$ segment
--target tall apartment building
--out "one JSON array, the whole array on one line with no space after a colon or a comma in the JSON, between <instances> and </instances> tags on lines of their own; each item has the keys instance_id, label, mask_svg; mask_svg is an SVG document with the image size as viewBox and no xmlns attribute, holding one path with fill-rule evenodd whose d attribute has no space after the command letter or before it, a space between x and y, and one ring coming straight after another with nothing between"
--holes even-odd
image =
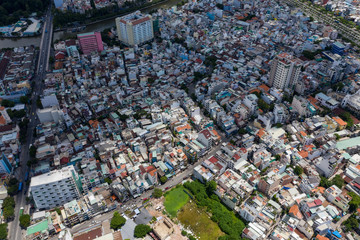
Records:
<instances>
[{"instance_id":1,"label":"tall apartment building","mask_svg":"<svg viewBox=\"0 0 360 240\"><path fill-rule=\"evenodd\" d=\"M301 69L301 65L300 60L287 53L281 53L273 59L271 66L270 76L268 84L272 87L283 90L288 89L292 90L297 83Z\"/></svg>"},{"instance_id":2,"label":"tall apartment building","mask_svg":"<svg viewBox=\"0 0 360 240\"><path fill-rule=\"evenodd\" d=\"M79 41L80 47L83 53L87 55L92 53L93 52L103 51L104 49L102 41L101 34L98 32L90 32L88 33L78 34L77 37Z\"/></svg>"},{"instance_id":3,"label":"tall apartment building","mask_svg":"<svg viewBox=\"0 0 360 240\"><path fill-rule=\"evenodd\" d=\"M82 190L81 181L74 168L74 166L70 165L59 170L55 170L48 173L37 176L31 178L30 188L31 194L35 203L36 207L41 210L46 209L50 209L64 204L68 202L79 197Z\"/></svg>"},{"instance_id":4,"label":"tall apartment building","mask_svg":"<svg viewBox=\"0 0 360 240\"><path fill-rule=\"evenodd\" d=\"M144 15L139 10L135 12L125 16L116 18L116 24L118 37L120 41L128 45L132 46L141 44L150 40L154 38L153 27L153 23L151 15Z\"/></svg>"}]
</instances>

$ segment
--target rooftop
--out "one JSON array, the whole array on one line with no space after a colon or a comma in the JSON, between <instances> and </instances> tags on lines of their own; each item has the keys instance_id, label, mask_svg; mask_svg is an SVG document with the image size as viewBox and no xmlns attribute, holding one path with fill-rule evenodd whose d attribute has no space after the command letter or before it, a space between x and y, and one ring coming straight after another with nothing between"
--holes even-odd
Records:
<instances>
[{"instance_id":1,"label":"rooftop","mask_svg":"<svg viewBox=\"0 0 360 240\"><path fill-rule=\"evenodd\" d=\"M30 187L47 184L49 183L56 182L72 177L72 171L75 171L74 167L71 165L72 166L63 167L63 168L59 170L55 170L48 173L33 177L31 179Z\"/></svg>"}]
</instances>

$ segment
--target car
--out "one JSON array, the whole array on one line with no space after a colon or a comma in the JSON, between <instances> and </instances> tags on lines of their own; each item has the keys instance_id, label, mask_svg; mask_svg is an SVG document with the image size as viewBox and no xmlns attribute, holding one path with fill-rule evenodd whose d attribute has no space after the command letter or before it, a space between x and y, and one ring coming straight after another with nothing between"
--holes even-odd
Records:
<instances>
[{"instance_id":1,"label":"car","mask_svg":"<svg viewBox=\"0 0 360 240\"><path fill-rule=\"evenodd\" d=\"M166 187L165 190L168 190L169 188L170 187Z\"/></svg>"},{"instance_id":2,"label":"car","mask_svg":"<svg viewBox=\"0 0 360 240\"><path fill-rule=\"evenodd\" d=\"M143 201L145 201L149 199L150 198L143 198Z\"/></svg>"}]
</instances>

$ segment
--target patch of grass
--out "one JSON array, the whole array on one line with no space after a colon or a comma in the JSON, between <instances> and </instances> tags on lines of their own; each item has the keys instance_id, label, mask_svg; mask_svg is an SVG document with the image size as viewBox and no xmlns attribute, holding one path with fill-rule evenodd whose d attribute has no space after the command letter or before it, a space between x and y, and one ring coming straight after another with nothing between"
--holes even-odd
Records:
<instances>
[{"instance_id":1,"label":"patch of grass","mask_svg":"<svg viewBox=\"0 0 360 240\"><path fill-rule=\"evenodd\" d=\"M215 240L224 234L216 223L211 220L210 216L206 213L205 209L199 208L194 202L190 202L184 206L179 212L177 217L182 224L186 227L192 230L194 234L198 236L200 239L207 240Z\"/></svg>"},{"instance_id":2,"label":"patch of grass","mask_svg":"<svg viewBox=\"0 0 360 240\"><path fill-rule=\"evenodd\" d=\"M135 212L130 210L126 210L125 213L129 218L133 217L135 214Z\"/></svg>"},{"instance_id":3,"label":"patch of grass","mask_svg":"<svg viewBox=\"0 0 360 240\"><path fill-rule=\"evenodd\" d=\"M173 189L165 194L165 200L164 205L166 210L169 214L172 217L176 217L178 210L179 210L188 202L189 198L189 197L184 191L184 187L182 186Z\"/></svg>"}]
</instances>

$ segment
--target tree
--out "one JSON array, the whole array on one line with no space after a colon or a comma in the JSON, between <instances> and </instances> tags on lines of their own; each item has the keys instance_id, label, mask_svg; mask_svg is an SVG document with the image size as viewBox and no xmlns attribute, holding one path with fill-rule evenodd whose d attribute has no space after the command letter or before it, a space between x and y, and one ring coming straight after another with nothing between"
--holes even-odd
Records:
<instances>
[{"instance_id":1,"label":"tree","mask_svg":"<svg viewBox=\"0 0 360 240\"><path fill-rule=\"evenodd\" d=\"M342 117L342 119L347 122L347 127L350 128L354 125L354 122L352 118L350 113L346 112L344 112L339 115L341 119Z\"/></svg>"},{"instance_id":2,"label":"tree","mask_svg":"<svg viewBox=\"0 0 360 240\"><path fill-rule=\"evenodd\" d=\"M331 183L326 177L320 176L320 180L321 178L320 182L320 186L326 188L327 188L331 186Z\"/></svg>"},{"instance_id":3,"label":"tree","mask_svg":"<svg viewBox=\"0 0 360 240\"><path fill-rule=\"evenodd\" d=\"M168 178L165 176L161 176L160 179L160 181L163 185L166 181L167 183Z\"/></svg>"},{"instance_id":4,"label":"tree","mask_svg":"<svg viewBox=\"0 0 360 240\"><path fill-rule=\"evenodd\" d=\"M36 101L36 104L38 108L43 109L43 107L40 97L38 97Z\"/></svg>"},{"instance_id":5,"label":"tree","mask_svg":"<svg viewBox=\"0 0 360 240\"><path fill-rule=\"evenodd\" d=\"M8 207L4 207L3 210L3 215L6 220L12 219L15 215L14 214L14 208L10 206L6 206Z\"/></svg>"},{"instance_id":6,"label":"tree","mask_svg":"<svg viewBox=\"0 0 360 240\"><path fill-rule=\"evenodd\" d=\"M222 10L223 10L224 6L223 4L217 3L216 6L218 8Z\"/></svg>"},{"instance_id":7,"label":"tree","mask_svg":"<svg viewBox=\"0 0 360 240\"><path fill-rule=\"evenodd\" d=\"M15 202L14 197L6 197L3 201L3 207L7 207L8 206L14 208L15 206Z\"/></svg>"},{"instance_id":8,"label":"tree","mask_svg":"<svg viewBox=\"0 0 360 240\"><path fill-rule=\"evenodd\" d=\"M26 227L30 226L30 215L26 214L21 216L20 216L19 220L20 222L20 226L23 228L28 228Z\"/></svg>"},{"instance_id":9,"label":"tree","mask_svg":"<svg viewBox=\"0 0 360 240\"><path fill-rule=\"evenodd\" d=\"M346 221L343 222L344 227L345 225L345 230L347 231L351 231L357 228L359 224L359 222L354 214L353 215L349 217Z\"/></svg>"},{"instance_id":10,"label":"tree","mask_svg":"<svg viewBox=\"0 0 360 240\"><path fill-rule=\"evenodd\" d=\"M350 205L349 210L350 212L354 212L359 206L360 204L360 196L359 196L356 194L352 192L349 192L348 195L349 195L353 198L352 199L349 203L349 207Z\"/></svg>"},{"instance_id":11,"label":"tree","mask_svg":"<svg viewBox=\"0 0 360 240\"><path fill-rule=\"evenodd\" d=\"M342 89L346 86L341 82L338 83L332 86L333 91L342 91Z\"/></svg>"},{"instance_id":12,"label":"tree","mask_svg":"<svg viewBox=\"0 0 360 240\"><path fill-rule=\"evenodd\" d=\"M259 100L258 98L258 107L265 112L265 113L269 111L270 107L269 104L267 104L264 100L260 98Z\"/></svg>"},{"instance_id":13,"label":"tree","mask_svg":"<svg viewBox=\"0 0 360 240\"><path fill-rule=\"evenodd\" d=\"M32 145L29 149L29 154L31 158L35 158L36 156L37 148L36 147Z\"/></svg>"},{"instance_id":14,"label":"tree","mask_svg":"<svg viewBox=\"0 0 360 240\"><path fill-rule=\"evenodd\" d=\"M153 194L154 197L157 198L161 198L163 194L163 191L161 189L157 188L155 188Z\"/></svg>"},{"instance_id":15,"label":"tree","mask_svg":"<svg viewBox=\"0 0 360 240\"><path fill-rule=\"evenodd\" d=\"M140 224L136 226L134 232L134 236L137 238L144 238L146 235L147 234L152 230L150 226L144 224Z\"/></svg>"},{"instance_id":16,"label":"tree","mask_svg":"<svg viewBox=\"0 0 360 240\"><path fill-rule=\"evenodd\" d=\"M0 224L0 239L7 239L7 223L2 223L4 224Z\"/></svg>"},{"instance_id":17,"label":"tree","mask_svg":"<svg viewBox=\"0 0 360 240\"><path fill-rule=\"evenodd\" d=\"M281 158L282 157L278 154L276 155L275 156L276 161L279 161Z\"/></svg>"},{"instance_id":18,"label":"tree","mask_svg":"<svg viewBox=\"0 0 360 240\"><path fill-rule=\"evenodd\" d=\"M14 118L14 114L12 110L10 109L8 109L6 110L10 118L13 119Z\"/></svg>"},{"instance_id":19,"label":"tree","mask_svg":"<svg viewBox=\"0 0 360 240\"><path fill-rule=\"evenodd\" d=\"M303 173L303 169L299 166L296 166L294 170L294 173L299 176Z\"/></svg>"},{"instance_id":20,"label":"tree","mask_svg":"<svg viewBox=\"0 0 360 240\"><path fill-rule=\"evenodd\" d=\"M336 185L337 187L341 189L343 187L344 183L345 183L343 178L339 175L337 175L332 179L331 183L332 181L332 185Z\"/></svg>"},{"instance_id":21,"label":"tree","mask_svg":"<svg viewBox=\"0 0 360 240\"><path fill-rule=\"evenodd\" d=\"M59 215L61 215L61 210L59 208L55 208L56 213Z\"/></svg>"},{"instance_id":22,"label":"tree","mask_svg":"<svg viewBox=\"0 0 360 240\"><path fill-rule=\"evenodd\" d=\"M26 115L26 111L23 109L16 111L15 109L13 112L13 116L17 118L21 118L25 116Z\"/></svg>"},{"instance_id":23,"label":"tree","mask_svg":"<svg viewBox=\"0 0 360 240\"><path fill-rule=\"evenodd\" d=\"M334 135L337 141L338 140L341 138L339 134L335 133Z\"/></svg>"},{"instance_id":24,"label":"tree","mask_svg":"<svg viewBox=\"0 0 360 240\"><path fill-rule=\"evenodd\" d=\"M128 116L123 114L120 114L119 117L121 121L126 121L124 120L128 119Z\"/></svg>"},{"instance_id":25,"label":"tree","mask_svg":"<svg viewBox=\"0 0 360 240\"><path fill-rule=\"evenodd\" d=\"M96 9L96 6L94 0L91 0L90 3L92 8L95 9Z\"/></svg>"},{"instance_id":26,"label":"tree","mask_svg":"<svg viewBox=\"0 0 360 240\"><path fill-rule=\"evenodd\" d=\"M11 195L11 196L16 194L18 191L18 180L15 178L13 178L9 180L7 190L9 195ZM4 204L3 205L4 207Z\"/></svg>"},{"instance_id":27,"label":"tree","mask_svg":"<svg viewBox=\"0 0 360 240\"><path fill-rule=\"evenodd\" d=\"M216 182L212 180L212 181L207 182L206 185L206 190L209 196L215 192L217 188L217 184Z\"/></svg>"},{"instance_id":28,"label":"tree","mask_svg":"<svg viewBox=\"0 0 360 240\"><path fill-rule=\"evenodd\" d=\"M27 104L29 102L29 98L26 96L21 96L20 98L20 102L24 104Z\"/></svg>"},{"instance_id":29,"label":"tree","mask_svg":"<svg viewBox=\"0 0 360 240\"><path fill-rule=\"evenodd\" d=\"M107 177L107 178L104 179L104 181L110 185L112 182L112 180L111 179Z\"/></svg>"},{"instance_id":30,"label":"tree","mask_svg":"<svg viewBox=\"0 0 360 240\"><path fill-rule=\"evenodd\" d=\"M52 56L50 56L49 59L49 64L53 64L55 61L54 57Z\"/></svg>"},{"instance_id":31,"label":"tree","mask_svg":"<svg viewBox=\"0 0 360 240\"><path fill-rule=\"evenodd\" d=\"M11 178L8 183L8 185L14 185L18 183L18 180L15 178Z\"/></svg>"},{"instance_id":32,"label":"tree","mask_svg":"<svg viewBox=\"0 0 360 240\"><path fill-rule=\"evenodd\" d=\"M248 131L244 128L240 128L238 132L240 135L246 134L247 132Z\"/></svg>"},{"instance_id":33,"label":"tree","mask_svg":"<svg viewBox=\"0 0 360 240\"><path fill-rule=\"evenodd\" d=\"M281 100L286 101L288 101L286 102L292 103L293 99L293 95L284 94L283 99Z\"/></svg>"},{"instance_id":34,"label":"tree","mask_svg":"<svg viewBox=\"0 0 360 240\"><path fill-rule=\"evenodd\" d=\"M120 215L119 212L115 211L111 220L110 227L115 230L119 229L125 224L126 220L123 216Z\"/></svg>"},{"instance_id":35,"label":"tree","mask_svg":"<svg viewBox=\"0 0 360 240\"><path fill-rule=\"evenodd\" d=\"M9 100L5 99L3 99L1 103L2 106L7 107L14 107L15 105L15 103Z\"/></svg>"},{"instance_id":36,"label":"tree","mask_svg":"<svg viewBox=\"0 0 360 240\"><path fill-rule=\"evenodd\" d=\"M214 68L216 65L217 57L214 55L210 55L212 56L206 56L205 60L204 62L205 66Z\"/></svg>"},{"instance_id":37,"label":"tree","mask_svg":"<svg viewBox=\"0 0 360 240\"><path fill-rule=\"evenodd\" d=\"M272 200L278 203L280 203L278 198L276 194L272 197Z\"/></svg>"}]
</instances>

